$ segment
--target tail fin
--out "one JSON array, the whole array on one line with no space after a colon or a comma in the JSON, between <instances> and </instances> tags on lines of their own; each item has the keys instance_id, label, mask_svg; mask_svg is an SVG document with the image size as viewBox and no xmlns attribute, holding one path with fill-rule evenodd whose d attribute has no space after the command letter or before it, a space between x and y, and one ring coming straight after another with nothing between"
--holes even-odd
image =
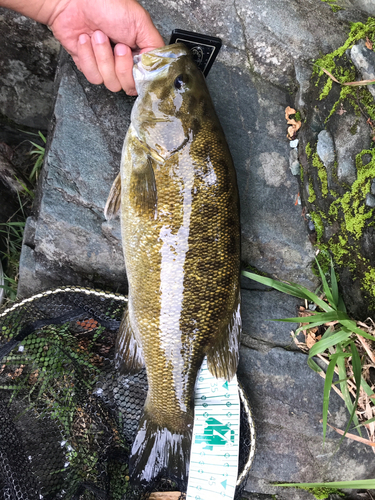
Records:
<instances>
[{"instance_id":1,"label":"tail fin","mask_svg":"<svg viewBox=\"0 0 375 500\"><path fill-rule=\"evenodd\" d=\"M186 422L185 429L180 433L172 431L165 427L159 426L152 418L145 409L140 421L137 434L132 447L130 459L130 478L133 485L142 486L144 487L151 484L157 479L165 478L174 481L181 489L186 489L188 476L193 423L193 416L186 413Z\"/></svg>"}]
</instances>

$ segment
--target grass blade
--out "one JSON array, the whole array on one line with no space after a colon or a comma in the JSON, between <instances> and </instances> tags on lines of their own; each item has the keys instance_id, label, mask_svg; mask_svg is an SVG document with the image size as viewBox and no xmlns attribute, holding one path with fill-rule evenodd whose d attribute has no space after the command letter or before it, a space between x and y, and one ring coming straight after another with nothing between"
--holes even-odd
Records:
<instances>
[{"instance_id":1,"label":"grass blade","mask_svg":"<svg viewBox=\"0 0 375 500\"><path fill-rule=\"evenodd\" d=\"M333 310L335 311L331 311L322 313L314 313L310 316L304 317L297 317L281 319L274 319L270 321L290 322L317 323L322 324L334 321L339 321L342 319L349 319L347 315L343 312Z\"/></svg>"},{"instance_id":2,"label":"grass blade","mask_svg":"<svg viewBox=\"0 0 375 500\"><path fill-rule=\"evenodd\" d=\"M339 353L335 353L331 358L330 362L327 369L324 386L323 397L323 442L325 442L327 425L328 415L329 400L334 371Z\"/></svg>"},{"instance_id":3,"label":"grass blade","mask_svg":"<svg viewBox=\"0 0 375 500\"><path fill-rule=\"evenodd\" d=\"M340 356L337 361L338 368L339 372L340 385L340 389L344 399L344 401L349 413L353 418L355 425L359 425L358 419L355 413L356 405L353 404L348 388L347 383L347 375L345 365L345 356ZM343 352L338 344L337 349L338 351ZM352 419L350 419L349 424L350 425ZM345 436L347 429L344 435Z\"/></svg>"},{"instance_id":4,"label":"grass blade","mask_svg":"<svg viewBox=\"0 0 375 500\"><path fill-rule=\"evenodd\" d=\"M348 319L339 319L340 323L344 326L350 331L370 340L375 341L375 337L372 335L368 334L363 330L361 328L357 327L355 321Z\"/></svg>"},{"instance_id":5,"label":"grass blade","mask_svg":"<svg viewBox=\"0 0 375 500\"><path fill-rule=\"evenodd\" d=\"M336 276L332 259L331 260L331 284L332 296L334 304L336 304L338 309L341 310L340 307L340 300L338 289L338 285Z\"/></svg>"},{"instance_id":6,"label":"grass blade","mask_svg":"<svg viewBox=\"0 0 375 500\"><path fill-rule=\"evenodd\" d=\"M242 271L242 275L247 277L262 284L273 288L277 290L299 298L308 300L314 302L325 311L332 311L332 309L327 303L322 300L315 294L304 287L293 283L286 283L252 273L246 271Z\"/></svg>"},{"instance_id":7,"label":"grass blade","mask_svg":"<svg viewBox=\"0 0 375 500\"><path fill-rule=\"evenodd\" d=\"M318 373L323 371L321 367L311 358L308 358L307 363L309 367L313 370Z\"/></svg>"},{"instance_id":8,"label":"grass blade","mask_svg":"<svg viewBox=\"0 0 375 500\"><path fill-rule=\"evenodd\" d=\"M361 386L362 388L366 394L366 395L370 397L374 395L374 393L370 386L369 386L365 380L361 377Z\"/></svg>"},{"instance_id":9,"label":"grass blade","mask_svg":"<svg viewBox=\"0 0 375 500\"><path fill-rule=\"evenodd\" d=\"M314 356L337 344L346 340L350 337L351 333L344 330L339 330L341 331L336 332L328 337L323 338L313 345L309 352L309 358Z\"/></svg>"},{"instance_id":10,"label":"grass blade","mask_svg":"<svg viewBox=\"0 0 375 500\"><path fill-rule=\"evenodd\" d=\"M315 259L320 275L323 287L324 292L327 299L331 306L335 309L337 309L337 304L338 303L334 302L332 294L327 281L319 263L317 259Z\"/></svg>"},{"instance_id":11,"label":"grass blade","mask_svg":"<svg viewBox=\"0 0 375 500\"><path fill-rule=\"evenodd\" d=\"M344 489L375 489L375 479L362 479L364 480L342 481L331 482L321 483L286 483L278 484L275 486L286 487L294 487L298 486L310 488L321 487L328 487Z\"/></svg>"}]
</instances>

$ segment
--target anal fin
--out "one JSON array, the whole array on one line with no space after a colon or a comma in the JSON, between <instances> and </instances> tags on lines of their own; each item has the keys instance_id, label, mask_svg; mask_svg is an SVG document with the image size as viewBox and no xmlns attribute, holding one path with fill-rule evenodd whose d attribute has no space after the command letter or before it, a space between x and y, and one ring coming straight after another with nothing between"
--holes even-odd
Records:
<instances>
[{"instance_id":1,"label":"anal fin","mask_svg":"<svg viewBox=\"0 0 375 500\"><path fill-rule=\"evenodd\" d=\"M120 374L128 373L129 374L139 372L144 366L142 350L135 338L133 330L131 326L128 312L126 312L121 322L116 342L116 348L115 365Z\"/></svg>"},{"instance_id":2,"label":"anal fin","mask_svg":"<svg viewBox=\"0 0 375 500\"><path fill-rule=\"evenodd\" d=\"M120 208L121 196L121 177L119 173L113 183L104 209L104 215L107 220L114 218L117 214Z\"/></svg>"},{"instance_id":3,"label":"anal fin","mask_svg":"<svg viewBox=\"0 0 375 500\"><path fill-rule=\"evenodd\" d=\"M237 299L233 314L229 322L222 325L222 331L219 333L217 341L211 346L207 352L207 366L212 375L218 378L224 378L229 381L232 379L236 372L239 359L239 347L241 328L240 299L240 292Z\"/></svg>"}]
</instances>

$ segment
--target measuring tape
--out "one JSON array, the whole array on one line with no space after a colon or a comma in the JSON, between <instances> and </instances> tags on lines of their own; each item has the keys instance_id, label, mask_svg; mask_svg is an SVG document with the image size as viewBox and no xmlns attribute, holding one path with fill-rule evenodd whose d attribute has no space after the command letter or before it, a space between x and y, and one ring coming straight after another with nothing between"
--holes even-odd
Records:
<instances>
[{"instance_id":1,"label":"measuring tape","mask_svg":"<svg viewBox=\"0 0 375 500\"><path fill-rule=\"evenodd\" d=\"M195 411L187 492L186 500L212 500L233 499L237 483L238 473L239 445L240 417L240 402L238 385L236 376L229 382L224 379L218 379L211 375L207 367L206 357L198 374L195 390Z\"/></svg>"}]
</instances>

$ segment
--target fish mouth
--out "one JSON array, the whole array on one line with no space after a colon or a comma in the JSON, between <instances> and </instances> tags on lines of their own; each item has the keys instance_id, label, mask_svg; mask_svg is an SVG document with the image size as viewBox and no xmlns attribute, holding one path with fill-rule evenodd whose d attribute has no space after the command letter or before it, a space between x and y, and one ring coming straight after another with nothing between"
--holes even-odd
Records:
<instances>
[{"instance_id":1,"label":"fish mouth","mask_svg":"<svg viewBox=\"0 0 375 500\"><path fill-rule=\"evenodd\" d=\"M189 50L183 43L175 43L177 44L168 45L164 47L155 49L151 51L135 55L133 58L134 65L133 70L134 82L154 79L159 74L168 70L169 65L175 60L180 57L189 55Z\"/></svg>"}]
</instances>

